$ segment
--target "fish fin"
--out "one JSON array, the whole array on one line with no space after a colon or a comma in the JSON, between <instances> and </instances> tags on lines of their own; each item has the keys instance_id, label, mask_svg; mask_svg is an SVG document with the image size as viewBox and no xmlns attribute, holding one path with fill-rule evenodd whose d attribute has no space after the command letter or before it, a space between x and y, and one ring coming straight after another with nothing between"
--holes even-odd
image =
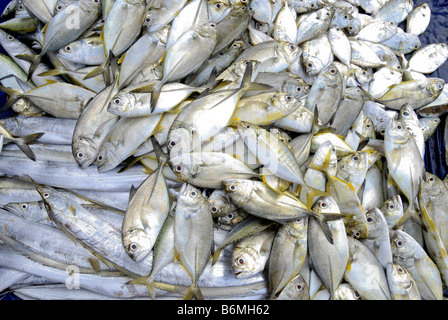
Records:
<instances>
[{"instance_id":1,"label":"fish fin","mask_svg":"<svg viewBox=\"0 0 448 320\"><path fill-rule=\"evenodd\" d=\"M225 248L218 247L220 248L216 249L214 253L213 252L212 261L212 265L214 265L218 260L222 251Z\"/></svg>"},{"instance_id":2,"label":"fish fin","mask_svg":"<svg viewBox=\"0 0 448 320\"><path fill-rule=\"evenodd\" d=\"M97 272L101 271L100 265L100 261L96 258L88 258L88 260L93 269Z\"/></svg>"},{"instance_id":3,"label":"fish fin","mask_svg":"<svg viewBox=\"0 0 448 320\"><path fill-rule=\"evenodd\" d=\"M106 60L99 66L89 73L83 78L83 80L87 80L88 79L93 78L102 74L105 82L106 86L109 86L112 82L111 70L110 69L111 63L115 58L115 57L111 50L108 55Z\"/></svg>"},{"instance_id":4,"label":"fish fin","mask_svg":"<svg viewBox=\"0 0 448 320\"><path fill-rule=\"evenodd\" d=\"M253 68L252 63L248 63L246 67L245 71L243 75L240 87L243 91L270 90L274 88L270 85L253 82L252 83Z\"/></svg>"},{"instance_id":5,"label":"fish fin","mask_svg":"<svg viewBox=\"0 0 448 320\"><path fill-rule=\"evenodd\" d=\"M42 53L38 55L21 54L14 56L17 58L25 61L32 62L28 71L28 76L27 81L30 81L31 78L41 61L43 56L42 57Z\"/></svg>"},{"instance_id":6,"label":"fish fin","mask_svg":"<svg viewBox=\"0 0 448 320\"><path fill-rule=\"evenodd\" d=\"M55 76L63 74L66 74L67 70L65 68L65 70L61 68L57 68L43 72L37 75L40 77L46 77Z\"/></svg>"},{"instance_id":7,"label":"fish fin","mask_svg":"<svg viewBox=\"0 0 448 320\"><path fill-rule=\"evenodd\" d=\"M183 298L183 300L191 300L194 298L197 300L204 300L204 296L203 296L202 292L199 287L196 283L193 283L190 287L187 292Z\"/></svg>"},{"instance_id":8,"label":"fish fin","mask_svg":"<svg viewBox=\"0 0 448 320\"><path fill-rule=\"evenodd\" d=\"M17 100L19 100L24 94L17 91L13 89L0 85L0 91L4 92L5 94L9 96L9 98L3 106L1 107L0 112L2 112L12 107Z\"/></svg>"},{"instance_id":9,"label":"fish fin","mask_svg":"<svg viewBox=\"0 0 448 320\"><path fill-rule=\"evenodd\" d=\"M138 189L139 188L136 188L133 184L130 188L129 196L129 200L128 201L130 202L134 196Z\"/></svg>"},{"instance_id":10,"label":"fish fin","mask_svg":"<svg viewBox=\"0 0 448 320\"><path fill-rule=\"evenodd\" d=\"M328 241L332 244L333 244L333 236L329 227L327 223L329 221L341 219L345 217L345 214L337 213L318 213L311 211L313 214L312 216L317 220L321 227Z\"/></svg>"},{"instance_id":11,"label":"fish fin","mask_svg":"<svg viewBox=\"0 0 448 320\"><path fill-rule=\"evenodd\" d=\"M155 136L153 134L150 138L153 146L154 151L158 160L160 168L161 167L163 166L168 162L169 158L168 154L164 152L159 142Z\"/></svg>"},{"instance_id":12,"label":"fish fin","mask_svg":"<svg viewBox=\"0 0 448 320\"><path fill-rule=\"evenodd\" d=\"M139 284L146 285L148 291L152 299L155 299L155 286L154 279L150 276L143 276L134 279L126 283L129 284Z\"/></svg>"},{"instance_id":13,"label":"fish fin","mask_svg":"<svg viewBox=\"0 0 448 320\"><path fill-rule=\"evenodd\" d=\"M15 138L12 140L27 157L33 161L36 161L36 157L34 153L31 149L28 144L32 143L39 138L45 134L45 133L41 132L40 133L36 133L25 136L19 138Z\"/></svg>"}]
</instances>

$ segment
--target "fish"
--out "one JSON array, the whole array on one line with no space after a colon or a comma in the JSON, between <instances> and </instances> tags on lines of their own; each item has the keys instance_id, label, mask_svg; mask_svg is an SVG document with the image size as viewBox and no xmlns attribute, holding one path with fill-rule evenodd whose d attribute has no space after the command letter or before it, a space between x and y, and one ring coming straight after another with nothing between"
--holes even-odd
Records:
<instances>
[{"instance_id":1,"label":"fish","mask_svg":"<svg viewBox=\"0 0 448 320\"><path fill-rule=\"evenodd\" d=\"M175 212L174 225L174 251L175 259L180 261L187 271L191 278L192 283L184 298L185 300L194 297L197 299L203 299L203 295L197 283L199 278L203 272L206 265L211 257L213 242L213 223L207 200L198 189L189 184L185 183L180 189Z\"/></svg>"},{"instance_id":2,"label":"fish","mask_svg":"<svg viewBox=\"0 0 448 320\"><path fill-rule=\"evenodd\" d=\"M391 263L388 264L386 269L389 286L391 293L392 300L421 300L421 296L415 281L411 274L403 267L397 264Z\"/></svg>"}]
</instances>

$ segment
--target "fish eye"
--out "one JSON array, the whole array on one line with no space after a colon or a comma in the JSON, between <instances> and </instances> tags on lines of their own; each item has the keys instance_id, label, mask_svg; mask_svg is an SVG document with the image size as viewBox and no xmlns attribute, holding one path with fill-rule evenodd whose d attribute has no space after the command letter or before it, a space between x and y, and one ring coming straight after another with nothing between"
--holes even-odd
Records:
<instances>
[{"instance_id":1,"label":"fish eye","mask_svg":"<svg viewBox=\"0 0 448 320\"><path fill-rule=\"evenodd\" d=\"M60 5L58 5L56 9L58 10L62 10L62 6Z\"/></svg>"},{"instance_id":2,"label":"fish eye","mask_svg":"<svg viewBox=\"0 0 448 320\"><path fill-rule=\"evenodd\" d=\"M27 209L28 208L28 204L24 203L21 205L22 210L23 209Z\"/></svg>"},{"instance_id":3,"label":"fish eye","mask_svg":"<svg viewBox=\"0 0 448 320\"><path fill-rule=\"evenodd\" d=\"M103 160L103 156L102 155L98 155L97 160L98 161L102 161Z\"/></svg>"},{"instance_id":4,"label":"fish eye","mask_svg":"<svg viewBox=\"0 0 448 320\"><path fill-rule=\"evenodd\" d=\"M65 50L69 52L70 50L71 52L71 46L67 46L66 48L65 46Z\"/></svg>"},{"instance_id":5,"label":"fish eye","mask_svg":"<svg viewBox=\"0 0 448 320\"><path fill-rule=\"evenodd\" d=\"M348 30L352 31L351 30L354 28L352 26L348 26Z\"/></svg>"},{"instance_id":6,"label":"fish eye","mask_svg":"<svg viewBox=\"0 0 448 320\"><path fill-rule=\"evenodd\" d=\"M250 124L246 125L246 129L250 129L252 127L249 125Z\"/></svg>"},{"instance_id":7,"label":"fish eye","mask_svg":"<svg viewBox=\"0 0 448 320\"><path fill-rule=\"evenodd\" d=\"M311 5L310 3L310 8L314 8L315 6L315 4L313 2Z\"/></svg>"},{"instance_id":8,"label":"fish eye","mask_svg":"<svg viewBox=\"0 0 448 320\"><path fill-rule=\"evenodd\" d=\"M176 142L172 140L169 142L169 146L172 147L176 146Z\"/></svg>"},{"instance_id":9,"label":"fish eye","mask_svg":"<svg viewBox=\"0 0 448 320\"><path fill-rule=\"evenodd\" d=\"M44 193L43 196L45 198L49 198L50 196L50 194L48 193Z\"/></svg>"},{"instance_id":10,"label":"fish eye","mask_svg":"<svg viewBox=\"0 0 448 320\"><path fill-rule=\"evenodd\" d=\"M356 291L354 293L355 297L359 299L360 297L359 293Z\"/></svg>"},{"instance_id":11,"label":"fish eye","mask_svg":"<svg viewBox=\"0 0 448 320\"><path fill-rule=\"evenodd\" d=\"M392 204L390 204L388 208L390 209L388 210L394 210L395 206Z\"/></svg>"},{"instance_id":12,"label":"fish eye","mask_svg":"<svg viewBox=\"0 0 448 320\"><path fill-rule=\"evenodd\" d=\"M397 270L399 273L404 273L404 269L402 267L398 267Z\"/></svg>"},{"instance_id":13,"label":"fish eye","mask_svg":"<svg viewBox=\"0 0 448 320\"><path fill-rule=\"evenodd\" d=\"M82 152L78 152L77 154L77 158L83 158L84 154Z\"/></svg>"},{"instance_id":14,"label":"fish eye","mask_svg":"<svg viewBox=\"0 0 448 320\"><path fill-rule=\"evenodd\" d=\"M443 87L440 83L437 87L439 90L443 89Z\"/></svg>"},{"instance_id":15,"label":"fish eye","mask_svg":"<svg viewBox=\"0 0 448 320\"><path fill-rule=\"evenodd\" d=\"M102 24L106 23L105 22L104 18L103 20L102 18L99 22Z\"/></svg>"},{"instance_id":16,"label":"fish eye","mask_svg":"<svg viewBox=\"0 0 448 320\"><path fill-rule=\"evenodd\" d=\"M403 129L403 126L400 124L399 123L396 127L396 129L401 130Z\"/></svg>"},{"instance_id":17,"label":"fish eye","mask_svg":"<svg viewBox=\"0 0 448 320\"><path fill-rule=\"evenodd\" d=\"M307 67L310 68L314 67L313 66L313 63L309 62L308 64L307 62Z\"/></svg>"},{"instance_id":18,"label":"fish eye","mask_svg":"<svg viewBox=\"0 0 448 320\"><path fill-rule=\"evenodd\" d=\"M431 182L435 181L434 177L431 177L427 180Z\"/></svg>"},{"instance_id":19,"label":"fish eye","mask_svg":"<svg viewBox=\"0 0 448 320\"><path fill-rule=\"evenodd\" d=\"M191 190L190 196L195 197L197 196L197 193L194 189L192 192Z\"/></svg>"},{"instance_id":20,"label":"fish eye","mask_svg":"<svg viewBox=\"0 0 448 320\"><path fill-rule=\"evenodd\" d=\"M216 213L218 210L219 209L215 206L214 206L212 207L211 208L211 212Z\"/></svg>"},{"instance_id":21,"label":"fish eye","mask_svg":"<svg viewBox=\"0 0 448 320\"><path fill-rule=\"evenodd\" d=\"M243 258L239 258L237 261L238 264L240 265L244 265L245 264L245 260Z\"/></svg>"},{"instance_id":22,"label":"fish eye","mask_svg":"<svg viewBox=\"0 0 448 320\"><path fill-rule=\"evenodd\" d=\"M331 69L330 70L331 75L332 74L336 74L336 70L333 68Z\"/></svg>"},{"instance_id":23,"label":"fish eye","mask_svg":"<svg viewBox=\"0 0 448 320\"><path fill-rule=\"evenodd\" d=\"M353 159L354 161L358 161L359 159L359 157L358 156L354 156Z\"/></svg>"},{"instance_id":24,"label":"fish eye","mask_svg":"<svg viewBox=\"0 0 448 320\"><path fill-rule=\"evenodd\" d=\"M214 6L218 9L220 9L222 6L222 4L220 3L218 3Z\"/></svg>"},{"instance_id":25,"label":"fish eye","mask_svg":"<svg viewBox=\"0 0 448 320\"><path fill-rule=\"evenodd\" d=\"M215 28L216 26L217 25L213 23L209 25L211 26L209 27Z\"/></svg>"},{"instance_id":26,"label":"fish eye","mask_svg":"<svg viewBox=\"0 0 448 320\"><path fill-rule=\"evenodd\" d=\"M117 97L114 101L114 104L120 104L121 102L122 101L118 98Z\"/></svg>"},{"instance_id":27,"label":"fish eye","mask_svg":"<svg viewBox=\"0 0 448 320\"><path fill-rule=\"evenodd\" d=\"M371 128L371 125L370 124L366 124L366 128L369 129Z\"/></svg>"},{"instance_id":28,"label":"fish eye","mask_svg":"<svg viewBox=\"0 0 448 320\"><path fill-rule=\"evenodd\" d=\"M403 246L403 241L399 240L397 241L396 242L397 246L399 247Z\"/></svg>"},{"instance_id":29,"label":"fish eye","mask_svg":"<svg viewBox=\"0 0 448 320\"><path fill-rule=\"evenodd\" d=\"M130 249L130 251L135 252L139 247L139 245L135 243L131 243L129 247Z\"/></svg>"},{"instance_id":30,"label":"fish eye","mask_svg":"<svg viewBox=\"0 0 448 320\"><path fill-rule=\"evenodd\" d=\"M302 89L299 85L297 88L296 86L296 91L299 92L301 92Z\"/></svg>"},{"instance_id":31,"label":"fish eye","mask_svg":"<svg viewBox=\"0 0 448 320\"><path fill-rule=\"evenodd\" d=\"M250 61L245 61L244 63L247 67L250 63Z\"/></svg>"},{"instance_id":32,"label":"fish eye","mask_svg":"<svg viewBox=\"0 0 448 320\"><path fill-rule=\"evenodd\" d=\"M384 135L385 133L385 129L381 129L380 132L381 135Z\"/></svg>"},{"instance_id":33,"label":"fish eye","mask_svg":"<svg viewBox=\"0 0 448 320\"><path fill-rule=\"evenodd\" d=\"M373 220L373 218L372 217L368 217L367 220L367 222L372 222Z\"/></svg>"},{"instance_id":34,"label":"fish eye","mask_svg":"<svg viewBox=\"0 0 448 320\"><path fill-rule=\"evenodd\" d=\"M10 35L8 35L7 38L9 40L14 40L14 37Z\"/></svg>"},{"instance_id":35,"label":"fish eye","mask_svg":"<svg viewBox=\"0 0 448 320\"><path fill-rule=\"evenodd\" d=\"M236 186L234 185L232 185L228 188L232 191L235 191L236 190Z\"/></svg>"},{"instance_id":36,"label":"fish eye","mask_svg":"<svg viewBox=\"0 0 448 320\"><path fill-rule=\"evenodd\" d=\"M320 207L322 208L326 208L327 207L327 203L323 201L320 203Z\"/></svg>"},{"instance_id":37,"label":"fish eye","mask_svg":"<svg viewBox=\"0 0 448 320\"><path fill-rule=\"evenodd\" d=\"M287 99L285 100L291 101L292 100L292 96L289 96L289 95L285 97Z\"/></svg>"},{"instance_id":38,"label":"fish eye","mask_svg":"<svg viewBox=\"0 0 448 320\"><path fill-rule=\"evenodd\" d=\"M94 3L99 3L99 0L93 0Z\"/></svg>"},{"instance_id":39,"label":"fish eye","mask_svg":"<svg viewBox=\"0 0 448 320\"><path fill-rule=\"evenodd\" d=\"M420 47L416 44L414 47L414 49L418 49Z\"/></svg>"},{"instance_id":40,"label":"fish eye","mask_svg":"<svg viewBox=\"0 0 448 320\"><path fill-rule=\"evenodd\" d=\"M348 19L348 16L346 15L345 14L343 18L345 19Z\"/></svg>"},{"instance_id":41,"label":"fish eye","mask_svg":"<svg viewBox=\"0 0 448 320\"><path fill-rule=\"evenodd\" d=\"M23 5L19 5L18 8L18 10L23 10L24 8L24 6Z\"/></svg>"},{"instance_id":42,"label":"fish eye","mask_svg":"<svg viewBox=\"0 0 448 320\"><path fill-rule=\"evenodd\" d=\"M406 111L404 112L403 113L404 116L409 116L409 112Z\"/></svg>"},{"instance_id":43,"label":"fish eye","mask_svg":"<svg viewBox=\"0 0 448 320\"><path fill-rule=\"evenodd\" d=\"M361 235L359 231L357 231L354 235L356 239L360 238Z\"/></svg>"},{"instance_id":44,"label":"fish eye","mask_svg":"<svg viewBox=\"0 0 448 320\"><path fill-rule=\"evenodd\" d=\"M297 290L300 291L304 288L303 287L301 284L298 284L296 287Z\"/></svg>"},{"instance_id":45,"label":"fish eye","mask_svg":"<svg viewBox=\"0 0 448 320\"><path fill-rule=\"evenodd\" d=\"M176 165L175 171L180 173L182 171L182 167L183 166L179 165L177 167Z\"/></svg>"},{"instance_id":46,"label":"fish eye","mask_svg":"<svg viewBox=\"0 0 448 320\"><path fill-rule=\"evenodd\" d=\"M227 216L228 219L233 219L234 218L234 214L233 213L229 213Z\"/></svg>"},{"instance_id":47,"label":"fish eye","mask_svg":"<svg viewBox=\"0 0 448 320\"><path fill-rule=\"evenodd\" d=\"M290 46L289 44L289 48L292 52L293 51L296 49L296 46L291 44Z\"/></svg>"}]
</instances>

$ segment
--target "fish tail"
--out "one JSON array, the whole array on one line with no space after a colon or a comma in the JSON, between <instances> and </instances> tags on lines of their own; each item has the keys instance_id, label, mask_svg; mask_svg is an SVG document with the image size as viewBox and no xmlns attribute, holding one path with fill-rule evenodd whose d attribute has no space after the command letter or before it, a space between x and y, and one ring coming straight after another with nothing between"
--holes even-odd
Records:
<instances>
[{"instance_id":1,"label":"fish tail","mask_svg":"<svg viewBox=\"0 0 448 320\"><path fill-rule=\"evenodd\" d=\"M30 67L28 71L28 76L27 80L30 81L31 78L41 61L42 59L42 53L38 55L20 54L15 56L17 57L17 58L22 60L27 61L31 63Z\"/></svg>"},{"instance_id":2,"label":"fish tail","mask_svg":"<svg viewBox=\"0 0 448 320\"><path fill-rule=\"evenodd\" d=\"M183 299L184 300L191 300L194 298L197 300L204 300L204 296L203 296L202 292L199 287L196 283L193 283L188 290Z\"/></svg>"},{"instance_id":3,"label":"fish tail","mask_svg":"<svg viewBox=\"0 0 448 320\"><path fill-rule=\"evenodd\" d=\"M111 50L108 55L106 60L99 66L89 73L83 78L83 80L87 80L96 77L100 75L104 75L103 76L106 86L109 86L112 82L112 76L110 68L111 64L112 66L112 62L115 58L115 57Z\"/></svg>"},{"instance_id":4,"label":"fish tail","mask_svg":"<svg viewBox=\"0 0 448 320\"><path fill-rule=\"evenodd\" d=\"M155 285L154 280L152 276L143 276L134 279L128 282L127 284L139 284L146 285L148 291L152 299L155 299Z\"/></svg>"},{"instance_id":5,"label":"fish tail","mask_svg":"<svg viewBox=\"0 0 448 320\"><path fill-rule=\"evenodd\" d=\"M9 98L0 110L0 112L2 112L10 108L14 105L15 102L21 98L23 94L13 89L0 85L0 91L4 92L5 94L9 96Z\"/></svg>"},{"instance_id":6,"label":"fish tail","mask_svg":"<svg viewBox=\"0 0 448 320\"><path fill-rule=\"evenodd\" d=\"M317 197L321 197L330 195L327 192L308 186L306 188L306 205L308 210L311 210L311 208L314 202L314 199Z\"/></svg>"},{"instance_id":7,"label":"fish tail","mask_svg":"<svg viewBox=\"0 0 448 320\"><path fill-rule=\"evenodd\" d=\"M36 156L35 155L29 146L29 144L33 143L33 142L45 134L42 132L38 132L40 133L36 133L25 136L19 138L15 138L12 140L26 156L30 159L34 161L36 160Z\"/></svg>"},{"instance_id":8,"label":"fish tail","mask_svg":"<svg viewBox=\"0 0 448 320\"><path fill-rule=\"evenodd\" d=\"M248 63L246 67L245 72L243 76L240 88L242 91L263 90L269 90L273 88L272 86L265 84L257 83L252 81L253 72L253 68L252 63Z\"/></svg>"}]
</instances>

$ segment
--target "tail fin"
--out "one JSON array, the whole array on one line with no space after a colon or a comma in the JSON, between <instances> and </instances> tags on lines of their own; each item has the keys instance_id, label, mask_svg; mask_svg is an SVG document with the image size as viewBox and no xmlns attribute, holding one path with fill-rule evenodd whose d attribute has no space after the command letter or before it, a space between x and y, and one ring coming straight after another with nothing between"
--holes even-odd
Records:
<instances>
[{"instance_id":1,"label":"tail fin","mask_svg":"<svg viewBox=\"0 0 448 320\"><path fill-rule=\"evenodd\" d=\"M155 286L153 276L152 278L150 274L149 276L145 276L139 277L128 282L127 284L141 284L146 285L148 291L152 299L155 299Z\"/></svg>"},{"instance_id":2,"label":"tail fin","mask_svg":"<svg viewBox=\"0 0 448 320\"><path fill-rule=\"evenodd\" d=\"M246 67L245 72L243 76L240 88L241 89L245 90L243 91L262 90L270 90L274 88L270 85L253 82L252 83L253 70L253 66L252 61L249 61L249 62Z\"/></svg>"},{"instance_id":3,"label":"tail fin","mask_svg":"<svg viewBox=\"0 0 448 320\"><path fill-rule=\"evenodd\" d=\"M44 134L43 132L39 132L41 133L36 133L21 137L11 139L12 142L16 144L19 148L27 157L33 161L36 161L36 157L32 150L31 149L28 144L30 144L34 142Z\"/></svg>"},{"instance_id":4,"label":"tail fin","mask_svg":"<svg viewBox=\"0 0 448 320\"><path fill-rule=\"evenodd\" d=\"M9 98L0 110L0 112L2 112L12 107L17 100L18 100L22 97L23 93L21 93L13 89L0 85L0 91L4 92L5 94L9 96Z\"/></svg>"},{"instance_id":5,"label":"tail fin","mask_svg":"<svg viewBox=\"0 0 448 320\"><path fill-rule=\"evenodd\" d=\"M42 54L36 55L20 54L15 56L18 57L16 58L26 61L31 62L30 68L29 68L28 72L28 76L27 80L29 81L40 63L42 59Z\"/></svg>"},{"instance_id":6,"label":"tail fin","mask_svg":"<svg viewBox=\"0 0 448 320\"><path fill-rule=\"evenodd\" d=\"M204 300L204 297L200 289L196 283L193 283L188 290L183 299L184 300L192 300L192 298L195 298L197 300Z\"/></svg>"},{"instance_id":7,"label":"tail fin","mask_svg":"<svg viewBox=\"0 0 448 320\"><path fill-rule=\"evenodd\" d=\"M318 198L323 196L327 196L329 195L327 192L308 186L306 188L306 205L308 210L310 211L316 197Z\"/></svg>"},{"instance_id":8,"label":"tail fin","mask_svg":"<svg viewBox=\"0 0 448 320\"><path fill-rule=\"evenodd\" d=\"M110 51L108 55L106 60L102 64L86 75L83 79L86 80L92 78L93 78L102 74L103 75L106 86L108 86L112 83L113 79L113 76L110 69L111 63L114 59L115 57L112 51Z\"/></svg>"},{"instance_id":9,"label":"tail fin","mask_svg":"<svg viewBox=\"0 0 448 320\"><path fill-rule=\"evenodd\" d=\"M337 213L319 213L313 212L313 217L317 220L323 231L328 241L332 244L333 244L333 237L330 229L327 223L329 221L331 221L341 219L345 217L345 214Z\"/></svg>"}]
</instances>

